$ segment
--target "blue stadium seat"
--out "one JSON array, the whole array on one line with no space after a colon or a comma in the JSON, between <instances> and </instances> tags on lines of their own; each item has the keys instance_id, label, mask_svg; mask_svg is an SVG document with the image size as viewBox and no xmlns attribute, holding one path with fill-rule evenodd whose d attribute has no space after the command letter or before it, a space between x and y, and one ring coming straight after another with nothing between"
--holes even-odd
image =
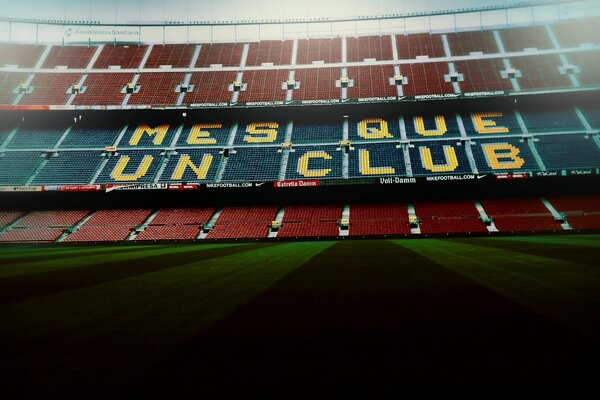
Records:
<instances>
[{"instance_id":1,"label":"blue stadium seat","mask_svg":"<svg viewBox=\"0 0 600 400\"><path fill-rule=\"evenodd\" d=\"M66 128L65 126L50 126L46 127L20 127L5 148L12 149L40 149L44 150L53 148L64 132Z\"/></svg>"},{"instance_id":2,"label":"blue stadium seat","mask_svg":"<svg viewBox=\"0 0 600 400\"><path fill-rule=\"evenodd\" d=\"M294 150L289 155L285 179L342 179L342 150L335 150L340 146L330 145L324 145L322 146L294 146ZM331 170L323 176L307 176L299 171L300 158L305 157L308 152L325 152L331 159L316 157L308 159L308 171L322 170L324 171Z\"/></svg>"},{"instance_id":3,"label":"blue stadium seat","mask_svg":"<svg viewBox=\"0 0 600 400\"><path fill-rule=\"evenodd\" d=\"M503 110L504 111L494 110L486 111L466 113L461 113L461 115L467 136L483 137L498 136L522 135L523 133L518 123L513 111Z\"/></svg>"},{"instance_id":4,"label":"blue stadium seat","mask_svg":"<svg viewBox=\"0 0 600 400\"><path fill-rule=\"evenodd\" d=\"M350 120L348 128L349 140L353 142L363 142L386 141L397 141L401 140L400 130L397 116L389 117L379 117L375 116L373 117L367 117L359 119ZM367 135L374 137L372 138L366 138L360 135L359 134L359 122L367 120L366 125ZM386 137L378 138L377 132L382 130L381 125L375 120L384 120L387 126L387 132L384 132Z\"/></svg>"},{"instance_id":5,"label":"blue stadium seat","mask_svg":"<svg viewBox=\"0 0 600 400\"><path fill-rule=\"evenodd\" d=\"M343 138L343 125L341 120L338 122L311 122L299 120L294 120L291 142L295 144L316 143L338 144Z\"/></svg>"},{"instance_id":6,"label":"blue stadium seat","mask_svg":"<svg viewBox=\"0 0 600 400\"><path fill-rule=\"evenodd\" d=\"M113 184L126 183L152 183L162 161L161 150L128 150L124 151L119 151L118 155L111 157L94 183L102 184L105 183ZM122 175L134 175L138 170L146 155L153 157L152 161L144 175L139 177L125 180L116 180L111 175L120 161L125 157L129 157L129 161L123 171Z\"/></svg>"},{"instance_id":7,"label":"blue stadium seat","mask_svg":"<svg viewBox=\"0 0 600 400\"><path fill-rule=\"evenodd\" d=\"M583 130L584 128L571 107L567 108L549 108L538 108L534 110L520 110L524 121L527 128L530 133L547 132L572 131L577 130Z\"/></svg>"},{"instance_id":8,"label":"blue stadium seat","mask_svg":"<svg viewBox=\"0 0 600 400\"><path fill-rule=\"evenodd\" d=\"M44 159L42 153L36 151L34 152L8 152L0 153L0 185L24 185L36 170Z\"/></svg>"},{"instance_id":9,"label":"blue stadium seat","mask_svg":"<svg viewBox=\"0 0 600 400\"><path fill-rule=\"evenodd\" d=\"M584 134L572 134L570 135L550 135L536 136L539 141L535 142L535 146L547 169L566 169L589 168L596 168L600 167L600 149L590 137L586 139Z\"/></svg>"},{"instance_id":10,"label":"blue stadium seat","mask_svg":"<svg viewBox=\"0 0 600 400\"><path fill-rule=\"evenodd\" d=\"M495 139L484 139L474 140L472 148L473 153L479 172L505 173L508 172L523 172L539 170L534 158L529 149L528 144L516 138L499 138ZM484 151L484 146L487 146L497 144L500 146L510 145L518 149L517 157L522 161L522 165L509 168L493 168L492 165L493 160L488 160L488 158ZM503 150L498 152L498 153L504 162L511 162L510 157L502 158L502 155L507 155L510 150Z\"/></svg>"},{"instance_id":11,"label":"blue stadium seat","mask_svg":"<svg viewBox=\"0 0 600 400\"><path fill-rule=\"evenodd\" d=\"M196 146L196 147L213 146L225 146L227 143L231 129L231 124L223 122L195 122L193 123L189 123L185 125L177 142L177 147ZM190 134L193 128L199 132L208 132L208 137L198 134L198 138L201 143L194 143L194 134L190 138ZM199 127L200 124L205 125L205 127ZM213 125L213 127L206 127L206 125ZM211 143L214 139L216 143ZM219 125L222 127L215 127Z\"/></svg>"},{"instance_id":12,"label":"blue stadium seat","mask_svg":"<svg viewBox=\"0 0 600 400\"><path fill-rule=\"evenodd\" d=\"M472 173L464 147L464 145L454 140L436 140L434 141L423 141L413 142L409 150L412 171L414 176L423 176L452 174L468 174ZM430 152L431 160L438 171L433 171L427 167L426 160L423 155L427 148ZM446 157L452 153L456 155L456 160L452 160ZM447 169L442 167L447 165Z\"/></svg>"},{"instance_id":13,"label":"blue stadium seat","mask_svg":"<svg viewBox=\"0 0 600 400\"><path fill-rule=\"evenodd\" d=\"M166 165L160 178L160 182L210 182L214 181L220 164L223 156L218 152L222 149L214 148L198 150L187 149L179 150L177 155L172 155L166 160ZM183 156L189 156L189 160L198 168L202 168L201 167L205 153L213 157L209 167L206 172L206 179L199 179L197 174L192 168L188 167L184 169L180 179L175 179L174 174Z\"/></svg>"},{"instance_id":14,"label":"blue stadium seat","mask_svg":"<svg viewBox=\"0 0 600 400\"><path fill-rule=\"evenodd\" d=\"M81 148L96 148L100 149L114 145L122 128L116 127L90 127L80 128L75 126L67 135L59 147L60 149Z\"/></svg>"},{"instance_id":15,"label":"blue stadium seat","mask_svg":"<svg viewBox=\"0 0 600 400\"><path fill-rule=\"evenodd\" d=\"M460 131L454 114L439 114L439 118L444 118L440 121L436 121L436 115L428 114L417 114L413 115L405 115L404 118L407 136L408 139L428 139L430 140L438 138L460 137ZM420 126L421 120L423 125L417 128L418 123ZM431 134L423 134L423 132L431 132ZM442 128L445 124L445 129ZM439 134L433 134L434 132Z\"/></svg>"},{"instance_id":16,"label":"blue stadium seat","mask_svg":"<svg viewBox=\"0 0 600 400\"><path fill-rule=\"evenodd\" d=\"M43 184L89 184L103 159L100 151L62 151L55 156L48 159L48 161L33 179L32 184L38 185Z\"/></svg>"},{"instance_id":17,"label":"blue stadium seat","mask_svg":"<svg viewBox=\"0 0 600 400\"><path fill-rule=\"evenodd\" d=\"M593 129L600 130L600 108L596 105L581 105L580 108L586 119Z\"/></svg>"},{"instance_id":18,"label":"blue stadium seat","mask_svg":"<svg viewBox=\"0 0 600 400\"><path fill-rule=\"evenodd\" d=\"M389 143L367 144L360 144L352 145L354 149L349 152L349 178L359 178L379 176L406 176L406 171L402 149L396 148L398 143ZM371 173L367 170L367 166L363 164L361 174L361 160L360 158L361 150L367 150L369 156L368 160ZM394 169L395 173L388 173L391 171L382 170L381 167L389 167Z\"/></svg>"},{"instance_id":19,"label":"blue stadium seat","mask_svg":"<svg viewBox=\"0 0 600 400\"><path fill-rule=\"evenodd\" d=\"M238 147L230 152L222 180L239 182L250 181L262 181L267 180L272 181L277 180L280 168L281 158L282 153L278 152L279 148L274 146L258 146L254 147Z\"/></svg>"}]
</instances>

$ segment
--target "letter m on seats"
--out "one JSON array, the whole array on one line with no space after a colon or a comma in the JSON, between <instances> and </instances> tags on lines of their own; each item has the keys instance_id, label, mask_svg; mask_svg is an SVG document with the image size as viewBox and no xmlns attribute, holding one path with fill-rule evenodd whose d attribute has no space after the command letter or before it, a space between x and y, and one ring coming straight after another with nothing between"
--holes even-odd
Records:
<instances>
[{"instance_id":1,"label":"letter m on seats","mask_svg":"<svg viewBox=\"0 0 600 400\"><path fill-rule=\"evenodd\" d=\"M137 146L139 142L144 135L148 135L154 139L152 141L153 145L161 145L169 128L169 124L163 124L156 127L151 127L145 124L140 124L137 128L130 139L129 144L133 146Z\"/></svg>"}]
</instances>

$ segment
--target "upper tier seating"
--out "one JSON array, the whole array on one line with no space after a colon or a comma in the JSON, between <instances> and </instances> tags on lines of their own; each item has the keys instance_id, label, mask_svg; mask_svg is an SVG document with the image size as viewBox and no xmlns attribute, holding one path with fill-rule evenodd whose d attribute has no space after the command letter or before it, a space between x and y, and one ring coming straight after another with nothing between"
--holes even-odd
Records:
<instances>
[{"instance_id":1,"label":"upper tier seating","mask_svg":"<svg viewBox=\"0 0 600 400\"><path fill-rule=\"evenodd\" d=\"M149 57L145 65L145 68L158 68L162 65L169 65L174 68L182 68L189 67L196 48L196 44L168 44L162 45L154 45Z\"/></svg>"},{"instance_id":2,"label":"upper tier seating","mask_svg":"<svg viewBox=\"0 0 600 400\"><path fill-rule=\"evenodd\" d=\"M32 184L87 184L91 181L103 160L100 152L80 151L62 151L57 154L49 158L33 179Z\"/></svg>"},{"instance_id":3,"label":"upper tier seating","mask_svg":"<svg viewBox=\"0 0 600 400\"><path fill-rule=\"evenodd\" d=\"M460 87L462 92L466 93L470 92L504 90L512 90L513 88L510 80L502 77L500 71L506 70L501 59L488 59L486 60L455 61L455 66L458 72L464 74L464 81L459 82Z\"/></svg>"},{"instance_id":4,"label":"upper tier seating","mask_svg":"<svg viewBox=\"0 0 600 400\"><path fill-rule=\"evenodd\" d=\"M334 38L332 39L299 39L298 42L297 57L296 64L302 65L306 64L310 64L316 61L322 61L325 63L337 63L341 62L341 57L342 53L341 48L341 38Z\"/></svg>"},{"instance_id":5,"label":"upper tier seating","mask_svg":"<svg viewBox=\"0 0 600 400\"><path fill-rule=\"evenodd\" d=\"M482 31L471 31L452 33L447 34L448 41L450 46L451 52L454 56L468 55L472 52L481 52L485 54L495 53L499 52L492 30L484 30Z\"/></svg>"},{"instance_id":6,"label":"upper tier seating","mask_svg":"<svg viewBox=\"0 0 600 400\"><path fill-rule=\"evenodd\" d=\"M444 80L444 75L449 73L448 68L448 64L444 62L436 62L434 63L424 63L401 65L400 70L401 74L407 77L408 83L403 86L404 95L408 96L430 94L439 94L454 93L453 88L451 83Z\"/></svg>"},{"instance_id":7,"label":"upper tier seating","mask_svg":"<svg viewBox=\"0 0 600 400\"><path fill-rule=\"evenodd\" d=\"M341 122L333 122L327 119L317 120L312 120L298 119L294 121L291 139L292 143L296 144L307 143L336 143L342 140L343 136L343 127Z\"/></svg>"},{"instance_id":8,"label":"upper tier seating","mask_svg":"<svg viewBox=\"0 0 600 400\"><path fill-rule=\"evenodd\" d=\"M97 120L84 118L73 125L69 133L60 144L60 149L75 148L98 148L102 149L106 147L114 145L123 127L119 122L114 122L109 120L99 124Z\"/></svg>"},{"instance_id":9,"label":"upper tier seating","mask_svg":"<svg viewBox=\"0 0 600 400\"><path fill-rule=\"evenodd\" d=\"M592 18L588 19L579 19L559 22L552 25L552 29L561 47L575 47L585 43L589 43L600 44L598 33L600 30L600 20L597 18Z\"/></svg>"},{"instance_id":10,"label":"upper tier seating","mask_svg":"<svg viewBox=\"0 0 600 400\"><path fill-rule=\"evenodd\" d=\"M571 64L579 68L580 72L575 75L580 84L584 86L600 86L600 69L598 66L600 63L600 51L588 51L586 52L579 52L569 53L567 56Z\"/></svg>"},{"instance_id":11,"label":"upper tier seating","mask_svg":"<svg viewBox=\"0 0 600 400\"><path fill-rule=\"evenodd\" d=\"M201 50L195 66L198 67L209 67L214 64L220 64L225 67L232 66L239 66L241 61L244 45L243 43L216 43L212 44L202 44Z\"/></svg>"},{"instance_id":12,"label":"upper tier seating","mask_svg":"<svg viewBox=\"0 0 600 400\"><path fill-rule=\"evenodd\" d=\"M396 36L398 55L400 59L413 59L419 56L429 56L429 58L441 57L445 56L441 35L437 34L421 33L407 35L397 34Z\"/></svg>"},{"instance_id":13,"label":"upper tier seating","mask_svg":"<svg viewBox=\"0 0 600 400\"><path fill-rule=\"evenodd\" d=\"M10 105L14 102L18 95L18 93L14 93L19 85L25 83L29 75L28 73L0 72L0 104L6 104Z\"/></svg>"},{"instance_id":14,"label":"upper tier seating","mask_svg":"<svg viewBox=\"0 0 600 400\"><path fill-rule=\"evenodd\" d=\"M541 108L535 109L526 109L521 112L524 121L530 133L545 132L574 131L583 131L584 129L573 109L569 108L562 108L555 107L543 109Z\"/></svg>"},{"instance_id":15,"label":"upper tier seating","mask_svg":"<svg viewBox=\"0 0 600 400\"><path fill-rule=\"evenodd\" d=\"M284 41L278 40L265 40L258 42L253 42L249 44L249 49L246 64L248 66L259 66L264 63L273 63L273 65L290 65L291 63L293 40L288 40Z\"/></svg>"},{"instance_id":16,"label":"upper tier seating","mask_svg":"<svg viewBox=\"0 0 600 400\"><path fill-rule=\"evenodd\" d=\"M359 37L348 37L346 41L347 49L347 62L355 62L362 61L366 59L375 59L379 61L393 59L391 43L391 36L361 36Z\"/></svg>"},{"instance_id":17,"label":"upper tier seating","mask_svg":"<svg viewBox=\"0 0 600 400\"><path fill-rule=\"evenodd\" d=\"M77 68L81 69L87 67L97 49L95 46L87 47L89 46L68 46L64 47L58 46L53 46L45 60L41 68L54 68L57 66L66 66L72 69Z\"/></svg>"},{"instance_id":18,"label":"upper tier seating","mask_svg":"<svg viewBox=\"0 0 600 400\"><path fill-rule=\"evenodd\" d=\"M310 68L308 69L297 69L295 72L295 80L300 83L300 88L293 91L293 100L320 100L339 99L341 96L341 89L337 87L335 82L341 78L341 68Z\"/></svg>"},{"instance_id":19,"label":"upper tier seating","mask_svg":"<svg viewBox=\"0 0 600 400\"><path fill-rule=\"evenodd\" d=\"M245 91L241 91L238 100L241 102L279 101L285 100L286 94L286 90L282 88L282 84L288 80L289 71L285 70L257 70L253 71L245 71L243 75L242 81L248 84Z\"/></svg>"},{"instance_id":20,"label":"upper tier seating","mask_svg":"<svg viewBox=\"0 0 600 400\"><path fill-rule=\"evenodd\" d=\"M111 66L119 66L123 69L131 69L139 67L148 47L147 45L105 45L93 66L94 69L105 69Z\"/></svg>"},{"instance_id":21,"label":"upper tier seating","mask_svg":"<svg viewBox=\"0 0 600 400\"><path fill-rule=\"evenodd\" d=\"M562 64L558 55L539 55L537 56L514 57L509 60L513 67L520 71L522 76L517 80L522 90L541 88L564 88L573 87L567 75L561 74L559 68Z\"/></svg>"},{"instance_id":22,"label":"upper tier seating","mask_svg":"<svg viewBox=\"0 0 600 400\"><path fill-rule=\"evenodd\" d=\"M21 44L17 45L11 44L4 44L0 44L0 67L3 67L7 65L16 65L20 68L31 68L35 67L44 50L44 46L39 45Z\"/></svg>"},{"instance_id":23,"label":"upper tier seating","mask_svg":"<svg viewBox=\"0 0 600 400\"><path fill-rule=\"evenodd\" d=\"M544 27L545 26L527 26L529 27L524 27L505 29L499 31L506 52L520 52L527 48L550 49L553 47L549 37Z\"/></svg>"}]
</instances>

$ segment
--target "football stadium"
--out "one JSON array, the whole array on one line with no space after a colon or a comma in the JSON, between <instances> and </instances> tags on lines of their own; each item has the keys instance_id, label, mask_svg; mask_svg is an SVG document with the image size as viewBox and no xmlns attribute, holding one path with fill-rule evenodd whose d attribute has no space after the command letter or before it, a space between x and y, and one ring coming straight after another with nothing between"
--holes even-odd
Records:
<instances>
[{"instance_id":1,"label":"football stadium","mask_svg":"<svg viewBox=\"0 0 600 400\"><path fill-rule=\"evenodd\" d=\"M372 393L399 389L402 384L594 384L600 348L600 0L527 1L265 0L113 0L33 0L4 6L0 16L0 372L3 392L29 397L109 398L142 395L150 398L237 392L297 395L302 391L364 389Z\"/></svg>"}]
</instances>

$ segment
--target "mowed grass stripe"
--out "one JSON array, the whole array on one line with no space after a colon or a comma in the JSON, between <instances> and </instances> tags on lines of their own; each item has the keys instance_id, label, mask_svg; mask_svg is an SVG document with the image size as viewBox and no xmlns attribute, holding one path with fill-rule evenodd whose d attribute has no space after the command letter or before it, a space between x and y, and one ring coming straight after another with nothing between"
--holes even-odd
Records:
<instances>
[{"instance_id":1,"label":"mowed grass stripe","mask_svg":"<svg viewBox=\"0 0 600 400\"><path fill-rule=\"evenodd\" d=\"M281 243L270 247L254 247L247 251L190 263L133 277L0 307L3 322L0 326L0 334L3 339L0 345L0 370L6 371L7 382L19 388L22 394L32 389L44 393L49 389L59 393L62 389L83 397L94 389L111 390L112 385L126 385L144 371L179 345L196 336L209 326L251 299L320 252L332 245L332 242Z\"/></svg>"},{"instance_id":2,"label":"mowed grass stripe","mask_svg":"<svg viewBox=\"0 0 600 400\"><path fill-rule=\"evenodd\" d=\"M412 241L394 241L398 245L412 250L451 270L501 294L507 298L585 335L598 337L599 333L600 312L599 271L593 266L505 250L488 246L480 246L448 240L429 239Z\"/></svg>"},{"instance_id":3,"label":"mowed grass stripe","mask_svg":"<svg viewBox=\"0 0 600 400\"><path fill-rule=\"evenodd\" d=\"M540 236L503 236L501 240L510 241L522 241L536 243L570 245L580 247L596 247L600 246L600 235L592 234L588 234L582 235L575 234L571 235L562 235Z\"/></svg>"},{"instance_id":4,"label":"mowed grass stripe","mask_svg":"<svg viewBox=\"0 0 600 400\"><path fill-rule=\"evenodd\" d=\"M222 256L238 252L242 252L273 245L266 243L239 245L186 246L127 253L111 254L112 261L100 258L91 259L82 265L63 269L9 277L0 279L0 304L14 303L36 297L41 297L94 285L170 268L174 268L189 263Z\"/></svg>"},{"instance_id":5,"label":"mowed grass stripe","mask_svg":"<svg viewBox=\"0 0 600 400\"><path fill-rule=\"evenodd\" d=\"M144 246L138 249L137 246L124 246L112 247L100 254L91 257L86 254L80 254L77 248L73 248L65 249L64 258L58 259L46 259L42 258L22 264L22 263L3 265L0 269L0 279L42 273L46 273L60 270L84 267L102 263L119 262L127 263L125 262L142 257L150 257L155 255L204 250L215 248L238 246L243 246L246 244L204 244L200 245L178 245L156 246Z\"/></svg>"},{"instance_id":6,"label":"mowed grass stripe","mask_svg":"<svg viewBox=\"0 0 600 400\"><path fill-rule=\"evenodd\" d=\"M577 241L565 242L549 242L542 240L545 238L539 238L534 241L524 238L512 238L512 240L506 240L503 238L458 238L452 240L458 243L470 244L495 248L505 250L511 252L517 252L537 256L561 260L594 266L600 266L600 241L596 242L596 246L586 246L576 245ZM600 279L600 274L595 275Z\"/></svg>"},{"instance_id":7,"label":"mowed grass stripe","mask_svg":"<svg viewBox=\"0 0 600 400\"><path fill-rule=\"evenodd\" d=\"M145 386L151 394L185 393L197 385L200 378L203 390L229 390L228 381L245 388L263 388L301 382L318 388L320 384L368 384L378 386L404 382L532 381L559 378L586 354L582 349L580 336L481 285L446 268L414 251L386 241L337 242L282 280L165 359L157 370L145 379ZM565 345L563 349L547 350L557 342Z\"/></svg>"},{"instance_id":8,"label":"mowed grass stripe","mask_svg":"<svg viewBox=\"0 0 600 400\"><path fill-rule=\"evenodd\" d=\"M52 251L44 252L32 252L32 251L15 254L0 256L0 261L2 264L2 269L6 270L6 266L11 265L16 265L41 261L62 260L71 257L76 257L85 256L87 257L117 252L144 251L151 249L163 248L166 246L124 246L113 246L85 248L70 247L56 248Z\"/></svg>"}]
</instances>

